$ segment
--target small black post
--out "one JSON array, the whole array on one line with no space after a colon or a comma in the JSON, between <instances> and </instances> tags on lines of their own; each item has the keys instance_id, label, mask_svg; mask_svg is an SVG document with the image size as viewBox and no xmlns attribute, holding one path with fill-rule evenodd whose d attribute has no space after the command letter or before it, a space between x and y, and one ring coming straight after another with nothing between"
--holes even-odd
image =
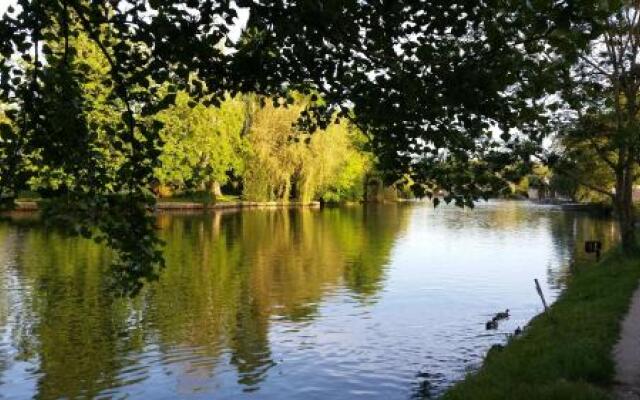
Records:
<instances>
[{"instance_id":1,"label":"small black post","mask_svg":"<svg viewBox=\"0 0 640 400\"><path fill-rule=\"evenodd\" d=\"M600 241L595 241L591 240L593 241L585 241L585 252L588 253L595 253L596 257L596 261L599 262L600 260L602 246L602 242Z\"/></svg>"}]
</instances>

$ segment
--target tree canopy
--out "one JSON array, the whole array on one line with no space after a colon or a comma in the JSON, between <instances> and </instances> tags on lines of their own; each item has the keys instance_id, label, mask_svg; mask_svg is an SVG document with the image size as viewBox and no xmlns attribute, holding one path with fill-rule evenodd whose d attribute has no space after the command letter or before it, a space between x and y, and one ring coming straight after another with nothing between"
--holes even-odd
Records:
<instances>
[{"instance_id":1,"label":"tree canopy","mask_svg":"<svg viewBox=\"0 0 640 400\"><path fill-rule=\"evenodd\" d=\"M232 170L239 172L243 169L242 153L244 150L242 133L245 121L245 105L241 98L231 98L221 103L220 107L207 107L202 104L189 105L190 99L187 93L179 92L174 105L160 112L157 118L164 124L159 136L163 142L162 151L159 160L161 165L155 172L160 184L179 189L182 185L194 188L205 186L210 187L214 184L224 184L228 179L228 172Z\"/></svg>"}]
</instances>

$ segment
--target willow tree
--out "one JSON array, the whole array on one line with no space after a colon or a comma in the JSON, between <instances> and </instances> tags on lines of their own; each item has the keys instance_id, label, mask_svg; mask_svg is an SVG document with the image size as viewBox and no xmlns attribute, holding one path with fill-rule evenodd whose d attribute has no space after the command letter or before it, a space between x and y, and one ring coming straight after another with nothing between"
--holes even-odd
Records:
<instances>
[{"instance_id":1,"label":"willow tree","mask_svg":"<svg viewBox=\"0 0 640 400\"><path fill-rule=\"evenodd\" d=\"M314 102L311 98L292 93L293 101L286 107L277 107L272 104L259 105L259 98L246 98L251 102L248 109L246 139L245 169L242 176L245 199L253 200L282 200L287 201L292 198L304 203L321 198L328 201L335 201L360 199L363 191L365 174L373 167L372 155L365 149L366 138L362 132L346 120L332 124L311 134L296 124L302 112Z\"/></svg>"},{"instance_id":2,"label":"willow tree","mask_svg":"<svg viewBox=\"0 0 640 400\"><path fill-rule=\"evenodd\" d=\"M304 108L303 104L296 104L285 108L277 107L272 104L264 104L261 108L259 98L251 96L246 99L248 108L247 123L247 142L245 171L243 175L243 196L249 200L267 201L278 200L289 200L291 193L292 177L301 162L303 148L298 148L295 144L301 131L293 125Z\"/></svg>"},{"instance_id":3,"label":"willow tree","mask_svg":"<svg viewBox=\"0 0 640 400\"><path fill-rule=\"evenodd\" d=\"M302 170L300 172L299 192L298 196L300 200L305 201L318 199L328 202L359 201L364 199L364 190L368 173L374 169L375 163L373 155L366 149L367 139L359 129L347 121L341 121L311 135Z\"/></svg>"}]
</instances>

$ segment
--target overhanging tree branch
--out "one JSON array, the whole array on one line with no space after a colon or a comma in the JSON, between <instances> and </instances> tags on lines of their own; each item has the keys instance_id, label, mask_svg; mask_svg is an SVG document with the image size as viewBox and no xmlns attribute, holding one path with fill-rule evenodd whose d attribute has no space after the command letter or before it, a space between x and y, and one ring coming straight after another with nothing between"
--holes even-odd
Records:
<instances>
[{"instance_id":1,"label":"overhanging tree branch","mask_svg":"<svg viewBox=\"0 0 640 400\"><path fill-rule=\"evenodd\" d=\"M118 66L102 41L98 32L93 27L91 21L88 20L79 4L75 0L71 0L71 6L75 11L89 37L94 41L107 61L110 67L111 74L117 87L116 93L123 101L127 110L127 116L126 123L130 130L131 138L134 141L135 119L130 98L128 88L119 70Z\"/></svg>"},{"instance_id":2,"label":"overhanging tree branch","mask_svg":"<svg viewBox=\"0 0 640 400\"><path fill-rule=\"evenodd\" d=\"M583 180L573 173L566 170L560 171L555 171L573 179L579 184L589 189L609 197L613 200L615 200L616 195L610 191L608 191L605 189L598 187Z\"/></svg>"}]
</instances>

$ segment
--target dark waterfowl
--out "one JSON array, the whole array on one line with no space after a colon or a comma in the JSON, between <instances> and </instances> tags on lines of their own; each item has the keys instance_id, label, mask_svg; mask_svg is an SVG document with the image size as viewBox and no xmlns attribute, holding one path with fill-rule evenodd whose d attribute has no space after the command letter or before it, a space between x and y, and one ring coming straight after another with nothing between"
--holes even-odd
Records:
<instances>
[{"instance_id":1,"label":"dark waterfowl","mask_svg":"<svg viewBox=\"0 0 640 400\"><path fill-rule=\"evenodd\" d=\"M514 336L518 336L522 334L522 330L521 327L517 327L514 332Z\"/></svg>"},{"instance_id":2,"label":"dark waterfowl","mask_svg":"<svg viewBox=\"0 0 640 400\"><path fill-rule=\"evenodd\" d=\"M495 318L487 322L486 323L486 330L493 330L498 328L498 322Z\"/></svg>"},{"instance_id":3,"label":"dark waterfowl","mask_svg":"<svg viewBox=\"0 0 640 400\"><path fill-rule=\"evenodd\" d=\"M508 309L504 311L506 312L501 312L497 313L494 319L499 320L505 319L509 318L510 314L509 313L509 309Z\"/></svg>"}]
</instances>

